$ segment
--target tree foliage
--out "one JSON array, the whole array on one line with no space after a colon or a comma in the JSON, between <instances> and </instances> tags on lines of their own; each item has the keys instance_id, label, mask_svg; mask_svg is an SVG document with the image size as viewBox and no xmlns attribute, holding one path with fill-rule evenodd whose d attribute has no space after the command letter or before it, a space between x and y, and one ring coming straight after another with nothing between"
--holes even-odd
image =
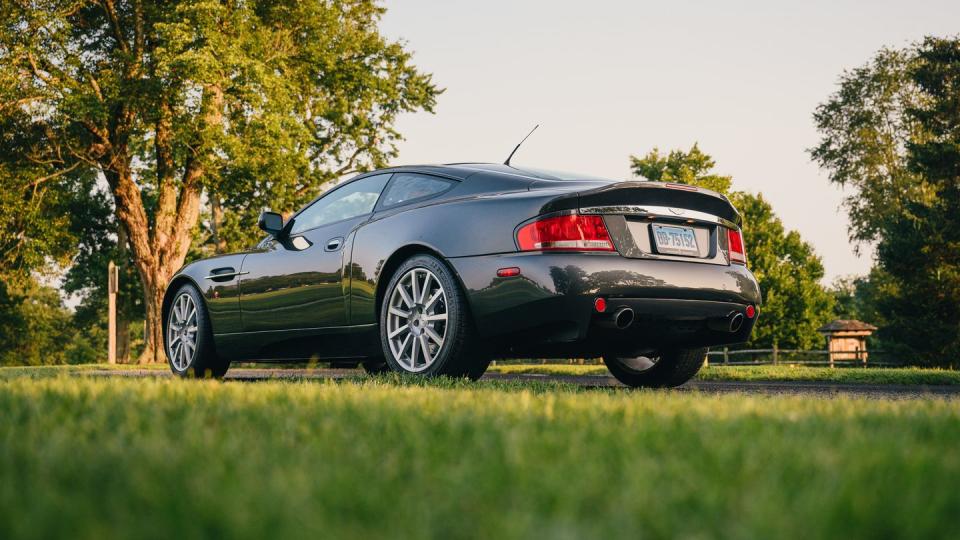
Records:
<instances>
[{"instance_id":1,"label":"tree foliage","mask_svg":"<svg viewBox=\"0 0 960 540\"><path fill-rule=\"evenodd\" d=\"M695 145L688 151L674 150L664 157L655 149L642 158L631 157L632 170L639 176L654 180L689 184L707 188L728 196L744 218L742 227L750 268L759 282L764 301L759 319L751 339L751 345L768 347L774 344L787 348L808 348L816 346L822 339L815 330L830 318L833 299L819 282L824 274L822 263L809 244L804 241L796 231L787 231L769 203L761 196L737 191L731 192L732 178L713 173L714 161Z\"/></svg>"},{"instance_id":2,"label":"tree foliage","mask_svg":"<svg viewBox=\"0 0 960 540\"><path fill-rule=\"evenodd\" d=\"M264 205L287 211L318 192L324 183L345 173L381 165L396 152L395 120L402 112L433 108L438 91L429 75L418 72L402 44L385 39L376 28L383 9L374 0L221 2L210 0L159 2L91 0L13 0L0 7L0 119L12 150L0 156L7 177L23 173L32 184L89 175L102 175L110 189L119 226L123 229L144 293L148 343L142 360L161 359L160 300L171 275L181 266L191 246L204 198L230 210L234 221L212 228L227 238L224 247L247 245L255 216ZM20 236L1 240L24 246ZM54 251L38 245L45 257Z\"/></svg>"},{"instance_id":3,"label":"tree foliage","mask_svg":"<svg viewBox=\"0 0 960 540\"><path fill-rule=\"evenodd\" d=\"M908 211L910 201L930 200L932 192L924 180L907 166L907 154L910 143L923 139L923 130L907 112L918 103L921 95L907 72L916 61L914 54L908 50L881 49L871 62L843 74L836 92L814 111L814 120L821 135L820 143L809 151L813 159L827 171L832 182L852 189L844 201L851 220L850 237L857 243L874 241L882 237L884 224Z\"/></svg>"},{"instance_id":4,"label":"tree foliage","mask_svg":"<svg viewBox=\"0 0 960 540\"><path fill-rule=\"evenodd\" d=\"M76 363L86 363L96 361L101 356L94 346L102 332L97 328L82 331L74 325L70 312L63 306L58 292L55 288L43 285L31 276L16 281L0 281L0 365L30 365Z\"/></svg>"},{"instance_id":5,"label":"tree foliage","mask_svg":"<svg viewBox=\"0 0 960 540\"><path fill-rule=\"evenodd\" d=\"M748 254L749 267L758 280L763 297L761 316L752 336L751 343L762 346L776 345L786 348L816 348L823 339L815 330L830 320L833 300L819 281L824 277L824 266L810 244L804 241L797 231L788 231L763 196L740 192L732 192L730 198L743 217L743 235Z\"/></svg>"},{"instance_id":6,"label":"tree foliage","mask_svg":"<svg viewBox=\"0 0 960 540\"><path fill-rule=\"evenodd\" d=\"M655 148L642 157L630 156L631 169L634 174L652 181L692 184L725 194L730 191L733 177L718 175L712 172L715 163L711 157L703 153L695 142L689 151L673 150L666 155L661 155L659 149Z\"/></svg>"},{"instance_id":7,"label":"tree foliage","mask_svg":"<svg viewBox=\"0 0 960 540\"><path fill-rule=\"evenodd\" d=\"M815 119L821 132L821 143L810 152L816 161L829 172L832 182L857 188L848 198L854 238L876 241L876 268L869 281L882 285L885 294L875 298L873 306L882 324L879 334L889 345L905 350L922 363L958 366L960 355L960 40L931 38L900 51L881 50L870 64L842 75L840 89L816 110Z\"/></svg>"}]
</instances>

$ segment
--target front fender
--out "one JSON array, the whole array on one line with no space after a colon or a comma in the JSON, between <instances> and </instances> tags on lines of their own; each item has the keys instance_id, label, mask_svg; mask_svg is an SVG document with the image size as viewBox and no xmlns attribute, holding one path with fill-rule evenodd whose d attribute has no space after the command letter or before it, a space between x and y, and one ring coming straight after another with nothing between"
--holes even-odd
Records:
<instances>
[{"instance_id":1,"label":"front fender","mask_svg":"<svg viewBox=\"0 0 960 540\"><path fill-rule=\"evenodd\" d=\"M168 317L169 307L177 291L185 284L191 284L199 290L205 302L214 334L237 332L241 331L241 317L239 305L239 280L241 276L235 276L228 280L215 281L207 278L217 271L232 268L238 272L242 270L242 263L247 254L239 253L212 257L188 264L175 274L165 292L163 303L163 319L165 324Z\"/></svg>"}]
</instances>

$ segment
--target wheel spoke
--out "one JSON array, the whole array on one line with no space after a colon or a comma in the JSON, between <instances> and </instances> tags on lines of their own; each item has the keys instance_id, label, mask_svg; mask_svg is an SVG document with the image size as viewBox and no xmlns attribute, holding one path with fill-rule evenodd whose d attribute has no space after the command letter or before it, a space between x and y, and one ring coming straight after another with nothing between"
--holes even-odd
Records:
<instances>
[{"instance_id":1,"label":"wheel spoke","mask_svg":"<svg viewBox=\"0 0 960 540\"><path fill-rule=\"evenodd\" d=\"M406 319L410 318L411 312L402 310L397 307L390 307L389 313Z\"/></svg>"},{"instance_id":2,"label":"wheel spoke","mask_svg":"<svg viewBox=\"0 0 960 540\"><path fill-rule=\"evenodd\" d=\"M428 322L441 321L447 321L447 313L440 313L438 314L433 314L424 316L424 320Z\"/></svg>"},{"instance_id":3,"label":"wheel spoke","mask_svg":"<svg viewBox=\"0 0 960 540\"><path fill-rule=\"evenodd\" d=\"M424 303L424 309L429 309L443 294L443 289L439 288L428 301Z\"/></svg>"},{"instance_id":4,"label":"wheel spoke","mask_svg":"<svg viewBox=\"0 0 960 540\"><path fill-rule=\"evenodd\" d=\"M393 339L405 332L409 332L409 327L406 325L401 325L387 335L389 339Z\"/></svg>"},{"instance_id":5,"label":"wheel spoke","mask_svg":"<svg viewBox=\"0 0 960 540\"><path fill-rule=\"evenodd\" d=\"M404 287L402 283L398 283L396 289L405 305L409 308L413 308L415 304L408 294Z\"/></svg>"},{"instance_id":6,"label":"wheel spoke","mask_svg":"<svg viewBox=\"0 0 960 540\"><path fill-rule=\"evenodd\" d=\"M432 278L432 273L426 271L423 285L419 296L417 299L418 303L422 304L428 293L430 289L430 282Z\"/></svg>"},{"instance_id":7,"label":"wheel spoke","mask_svg":"<svg viewBox=\"0 0 960 540\"><path fill-rule=\"evenodd\" d=\"M433 359L429 349L429 342L427 337L425 334L421 334L418 338L418 344L422 352L425 364L431 364L433 361Z\"/></svg>"},{"instance_id":8,"label":"wheel spoke","mask_svg":"<svg viewBox=\"0 0 960 540\"><path fill-rule=\"evenodd\" d=\"M438 347L442 345L443 338L438 335L433 329L428 326L424 328L424 335L428 336L432 340L436 343Z\"/></svg>"},{"instance_id":9,"label":"wheel spoke","mask_svg":"<svg viewBox=\"0 0 960 540\"><path fill-rule=\"evenodd\" d=\"M396 355L398 362L402 357L413 334L408 334L403 340L400 345L399 349Z\"/></svg>"},{"instance_id":10,"label":"wheel spoke","mask_svg":"<svg viewBox=\"0 0 960 540\"><path fill-rule=\"evenodd\" d=\"M412 368L416 368L417 361L418 357L419 346L418 339L414 337L414 341L411 352L411 362L410 364Z\"/></svg>"},{"instance_id":11,"label":"wheel spoke","mask_svg":"<svg viewBox=\"0 0 960 540\"><path fill-rule=\"evenodd\" d=\"M415 268L410 275L412 299L415 303L419 299L417 274L417 270Z\"/></svg>"}]
</instances>

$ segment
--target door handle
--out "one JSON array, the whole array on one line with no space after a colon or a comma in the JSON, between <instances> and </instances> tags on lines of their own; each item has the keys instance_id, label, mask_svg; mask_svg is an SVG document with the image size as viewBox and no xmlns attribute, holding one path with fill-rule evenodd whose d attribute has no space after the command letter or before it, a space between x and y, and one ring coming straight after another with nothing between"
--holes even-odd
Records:
<instances>
[{"instance_id":1,"label":"door handle","mask_svg":"<svg viewBox=\"0 0 960 540\"><path fill-rule=\"evenodd\" d=\"M336 237L338 238L333 238L328 241L325 247L325 251L331 252L339 250L342 246L344 241L343 237Z\"/></svg>"},{"instance_id":2,"label":"door handle","mask_svg":"<svg viewBox=\"0 0 960 540\"><path fill-rule=\"evenodd\" d=\"M235 269L231 267L226 267L222 268L218 268L211 271L210 275L206 276L205 279L206 279L218 282L229 281L238 276L249 274L248 270L244 272L235 271Z\"/></svg>"}]
</instances>

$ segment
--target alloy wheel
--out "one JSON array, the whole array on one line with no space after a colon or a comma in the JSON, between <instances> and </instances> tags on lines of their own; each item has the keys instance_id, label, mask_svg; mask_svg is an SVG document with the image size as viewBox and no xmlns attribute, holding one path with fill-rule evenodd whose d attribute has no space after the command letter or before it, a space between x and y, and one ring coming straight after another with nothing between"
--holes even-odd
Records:
<instances>
[{"instance_id":1,"label":"alloy wheel","mask_svg":"<svg viewBox=\"0 0 960 540\"><path fill-rule=\"evenodd\" d=\"M447 302L446 293L438 277L426 268L413 268L398 280L390 296L387 317L387 336L393 358L404 370L411 372L421 372L432 366L443 347L447 329Z\"/></svg>"},{"instance_id":2,"label":"alloy wheel","mask_svg":"<svg viewBox=\"0 0 960 540\"><path fill-rule=\"evenodd\" d=\"M617 357L616 359L626 370L636 373L641 373L647 371L655 366L660 361L660 356L638 356L636 357L629 357L625 358L621 357Z\"/></svg>"},{"instance_id":3,"label":"alloy wheel","mask_svg":"<svg viewBox=\"0 0 960 540\"><path fill-rule=\"evenodd\" d=\"M191 295L184 293L176 298L171 308L167 334L167 341L168 353L174 368L178 371L185 371L196 353L197 346L198 322L198 314L195 303Z\"/></svg>"}]
</instances>

